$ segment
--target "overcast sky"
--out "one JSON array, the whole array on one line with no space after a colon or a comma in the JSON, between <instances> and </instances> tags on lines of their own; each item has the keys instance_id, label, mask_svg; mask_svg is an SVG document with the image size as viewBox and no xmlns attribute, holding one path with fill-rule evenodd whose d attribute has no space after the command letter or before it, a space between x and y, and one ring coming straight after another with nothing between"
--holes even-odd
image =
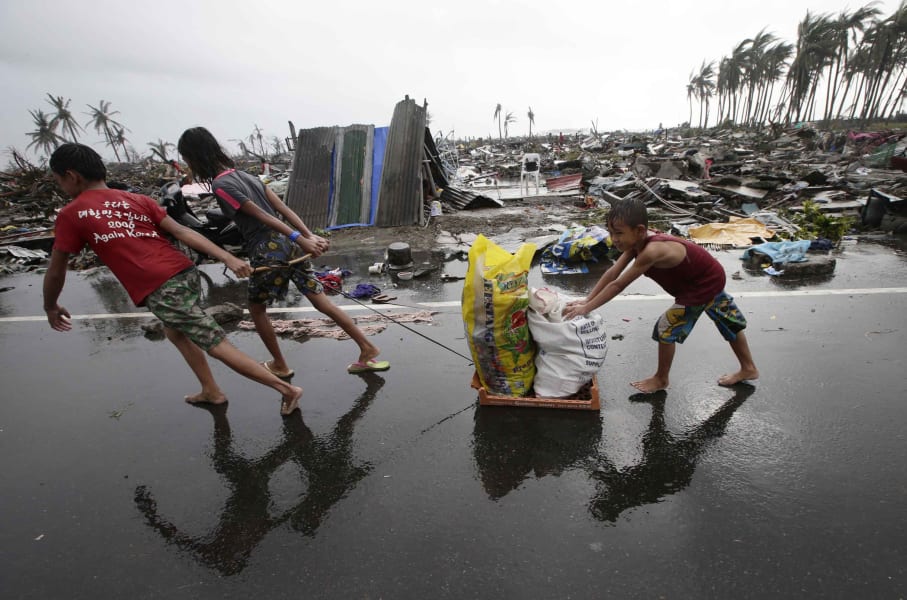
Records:
<instances>
[{"instance_id":1,"label":"overcast sky","mask_svg":"<svg viewBox=\"0 0 907 600\"><path fill-rule=\"evenodd\" d=\"M527 134L529 106L535 113L535 131L586 128L596 119L600 130L656 128L659 122L674 126L689 118L685 87L692 69L730 53L736 44L766 28L784 40L795 42L797 24L808 12L833 14L868 3L821 0L632 1L468 0L441 3L428 0L309 1L159 0L152 2L120 0L0 0L0 148L26 148L32 126L29 108L51 110L46 93L72 99L71 109L84 124L88 107L106 99L128 130L129 142L143 155L157 138L175 143L185 127L205 125L229 148L229 139L248 137L256 124L269 136L287 137L289 119L299 128L360 123L388 126L394 105L406 95L429 104L432 131L467 136L498 135L493 115L497 102L517 117L510 134ZM93 130L81 139L109 156ZM886 17L896 9L896 0L877 2Z\"/></svg>"}]
</instances>

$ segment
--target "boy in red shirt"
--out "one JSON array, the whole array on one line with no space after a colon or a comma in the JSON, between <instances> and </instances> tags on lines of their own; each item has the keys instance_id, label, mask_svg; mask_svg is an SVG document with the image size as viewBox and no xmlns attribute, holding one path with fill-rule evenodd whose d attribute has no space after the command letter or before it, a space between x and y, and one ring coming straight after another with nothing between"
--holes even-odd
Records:
<instances>
[{"instance_id":1,"label":"boy in red shirt","mask_svg":"<svg viewBox=\"0 0 907 600\"><path fill-rule=\"evenodd\" d=\"M675 304L660 317L653 330L653 339L658 342L658 365L654 376L630 384L645 394L668 388L669 375L675 352L675 343L683 343L703 311L714 321L723 338L728 341L740 364L738 372L722 375L718 380L719 385L730 386L743 381L758 379L758 374L744 332L747 320L724 289L726 278L721 264L705 250L695 243L669 235L649 232L647 212L644 203L636 198L615 203L606 218L613 245L622 253L614 265L606 271L585 299L569 303L564 312L564 319L586 314L613 299L641 275L648 276L675 298Z\"/></svg>"},{"instance_id":2,"label":"boy in red shirt","mask_svg":"<svg viewBox=\"0 0 907 600\"><path fill-rule=\"evenodd\" d=\"M242 375L277 390L282 396L280 414L289 416L296 408L304 390L284 382L227 341L223 330L198 304L199 290L198 273L192 261L172 245L164 235L169 234L197 250L220 260L239 277L251 276L251 266L168 217L164 209L149 197L108 188L105 183L106 169L99 155L83 144L67 143L56 149L49 160L54 179L64 192L74 199L59 212L55 225L55 240L50 263L44 278L44 308L51 327L59 332L71 330L70 313L57 302L65 282L69 255L80 252L86 243L112 271L137 306L145 306L163 322L165 334L181 353L202 385L201 393L185 397L186 402L220 404L227 400L214 379L205 356L205 351Z\"/></svg>"}]
</instances>

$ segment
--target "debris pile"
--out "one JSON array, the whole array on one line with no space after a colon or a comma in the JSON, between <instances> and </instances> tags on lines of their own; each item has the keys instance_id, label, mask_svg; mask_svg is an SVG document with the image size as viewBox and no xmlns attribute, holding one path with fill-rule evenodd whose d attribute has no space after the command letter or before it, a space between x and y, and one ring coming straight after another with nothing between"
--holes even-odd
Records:
<instances>
[{"instance_id":1,"label":"debris pile","mask_svg":"<svg viewBox=\"0 0 907 600\"><path fill-rule=\"evenodd\" d=\"M805 124L786 130L774 127L759 131L724 129L694 135L678 130L647 135L618 132L585 136L550 136L527 140L508 140L501 143L459 144L458 170L450 185L489 190L490 196L520 179L521 157L528 153L539 154L546 195L579 196L585 208L607 208L616 198L641 197L651 209L654 219L683 232L688 226L752 217L786 238L796 238L801 228L796 218L813 209L829 220L851 218L854 226L902 233L907 232L907 205L901 201L907 181L907 132L899 130L871 132L824 132ZM531 197L533 193L523 194L522 187L516 197Z\"/></svg>"}]
</instances>

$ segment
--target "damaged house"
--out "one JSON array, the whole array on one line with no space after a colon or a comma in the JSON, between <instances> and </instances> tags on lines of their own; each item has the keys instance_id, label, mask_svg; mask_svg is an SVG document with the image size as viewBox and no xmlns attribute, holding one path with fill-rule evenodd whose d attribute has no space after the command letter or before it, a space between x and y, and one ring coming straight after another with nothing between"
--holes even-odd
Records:
<instances>
[{"instance_id":1,"label":"damaged house","mask_svg":"<svg viewBox=\"0 0 907 600\"><path fill-rule=\"evenodd\" d=\"M426 125L427 103L420 106L407 96L396 105L388 128L357 124L344 127L319 127L299 131L285 201L310 227L328 230L355 226L376 226L385 227L424 224L428 218L432 200L440 200L447 210L464 208L490 201L483 196L449 187L450 173L446 172L430 131Z\"/></svg>"}]
</instances>

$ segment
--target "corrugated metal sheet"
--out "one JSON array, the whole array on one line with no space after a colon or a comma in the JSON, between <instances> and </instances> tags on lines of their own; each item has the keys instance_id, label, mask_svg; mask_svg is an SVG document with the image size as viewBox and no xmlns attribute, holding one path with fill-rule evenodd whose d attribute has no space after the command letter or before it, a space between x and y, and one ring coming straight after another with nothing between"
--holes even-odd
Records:
<instances>
[{"instance_id":1,"label":"corrugated metal sheet","mask_svg":"<svg viewBox=\"0 0 907 600\"><path fill-rule=\"evenodd\" d=\"M377 226L389 226L422 224L425 218L423 207L422 174L424 151L426 109L407 97L396 105L390 125L383 169L376 221Z\"/></svg>"},{"instance_id":2,"label":"corrugated metal sheet","mask_svg":"<svg viewBox=\"0 0 907 600\"><path fill-rule=\"evenodd\" d=\"M426 159L430 161L430 167L433 180L437 187L446 188L449 184L442 162L439 156L439 152L429 129L426 126L425 133L425 151Z\"/></svg>"},{"instance_id":3,"label":"corrugated metal sheet","mask_svg":"<svg viewBox=\"0 0 907 600\"><path fill-rule=\"evenodd\" d=\"M485 195L460 189L449 187L444 187L440 198L443 205L449 208L453 208L459 210L470 208L488 207L501 208L505 205L503 202Z\"/></svg>"},{"instance_id":4,"label":"corrugated metal sheet","mask_svg":"<svg viewBox=\"0 0 907 600\"><path fill-rule=\"evenodd\" d=\"M582 178L582 173L574 174L555 177L550 177L545 180L546 187L549 192L560 191L579 190Z\"/></svg>"},{"instance_id":5,"label":"corrugated metal sheet","mask_svg":"<svg viewBox=\"0 0 907 600\"><path fill-rule=\"evenodd\" d=\"M311 228L322 228L328 227L331 190L332 159L333 149L337 133L337 127L321 127L299 131L291 175L286 196L286 204Z\"/></svg>"},{"instance_id":6,"label":"corrugated metal sheet","mask_svg":"<svg viewBox=\"0 0 907 600\"><path fill-rule=\"evenodd\" d=\"M368 223L371 191L372 150L374 142L374 127L370 125L353 125L348 127L338 129L334 147L335 162L334 169L334 192L331 204L332 210L331 226Z\"/></svg>"}]
</instances>

